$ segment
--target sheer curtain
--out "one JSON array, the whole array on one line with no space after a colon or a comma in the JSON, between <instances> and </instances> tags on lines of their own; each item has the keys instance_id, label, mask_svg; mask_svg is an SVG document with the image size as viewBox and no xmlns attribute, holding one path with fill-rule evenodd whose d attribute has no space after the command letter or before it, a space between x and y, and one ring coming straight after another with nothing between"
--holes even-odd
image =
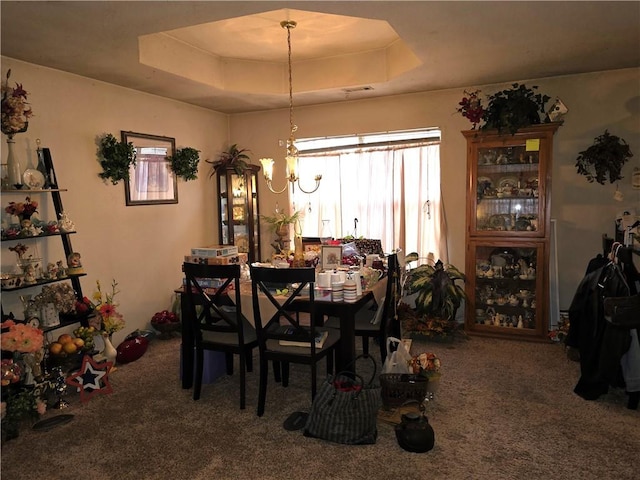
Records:
<instances>
[{"instance_id":1,"label":"sheer curtain","mask_svg":"<svg viewBox=\"0 0 640 480\"><path fill-rule=\"evenodd\" d=\"M444 262L448 261L445 218L440 189L439 143L414 146L397 146L299 157L299 170L304 188L310 188L303 180L312 179L319 172L323 176L320 187L315 193L308 195L296 189L291 197L294 209L304 211L303 236L327 236L327 226L332 237L340 238L350 235L381 240L385 252L400 248L406 253L416 251L422 258L431 255Z\"/></svg>"}]
</instances>

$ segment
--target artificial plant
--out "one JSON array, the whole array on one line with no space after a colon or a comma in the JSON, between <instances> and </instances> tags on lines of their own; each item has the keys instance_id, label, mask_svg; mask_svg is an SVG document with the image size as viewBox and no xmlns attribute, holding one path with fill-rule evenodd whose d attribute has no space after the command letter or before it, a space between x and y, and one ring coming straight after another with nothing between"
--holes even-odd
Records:
<instances>
[{"instance_id":1,"label":"artificial plant","mask_svg":"<svg viewBox=\"0 0 640 480\"><path fill-rule=\"evenodd\" d=\"M191 147L184 147L176 151L174 155L166 157L171 169L176 176L182 178L186 181L197 179L197 173L199 161L199 150Z\"/></svg>"},{"instance_id":2,"label":"artificial plant","mask_svg":"<svg viewBox=\"0 0 640 480\"><path fill-rule=\"evenodd\" d=\"M623 165L633 156L628 145L625 140L617 136L610 134L606 129L603 134L596 137L593 144L585 150L580 152L577 158L576 163L577 173L586 176L590 183L596 182L604 185L607 179L611 184L623 178L621 172Z\"/></svg>"},{"instance_id":3,"label":"artificial plant","mask_svg":"<svg viewBox=\"0 0 640 480\"><path fill-rule=\"evenodd\" d=\"M106 134L100 139L99 146L99 161L103 170L99 175L101 179L110 180L114 186L121 180L129 180L130 167L136 165L136 151L132 142L120 142L111 134Z\"/></svg>"},{"instance_id":4,"label":"artificial plant","mask_svg":"<svg viewBox=\"0 0 640 480\"><path fill-rule=\"evenodd\" d=\"M242 175L248 166L249 157L245 152L251 151L247 149L239 149L237 144L233 144L225 151L221 153L217 160L213 161L205 160L212 165L212 171L210 176L213 176L219 168L226 168L230 166L232 167L237 175Z\"/></svg>"}]
</instances>

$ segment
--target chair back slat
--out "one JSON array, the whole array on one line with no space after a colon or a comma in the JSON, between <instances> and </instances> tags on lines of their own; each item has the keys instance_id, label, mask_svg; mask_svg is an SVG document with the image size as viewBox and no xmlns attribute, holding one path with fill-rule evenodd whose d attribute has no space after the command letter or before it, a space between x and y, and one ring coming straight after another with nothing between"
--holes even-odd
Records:
<instances>
[{"instance_id":1,"label":"chair back slat","mask_svg":"<svg viewBox=\"0 0 640 480\"><path fill-rule=\"evenodd\" d=\"M315 335L314 293L315 279L315 268L297 268L279 269L267 267L256 267L252 266L250 271L252 282L254 321L261 347L266 348L266 341L271 339L279 340L292 338L282 333L282 327L291 327L294 331L293 336L302 341L309 341L311 345L312 355L315 351L315 344L311 340ZM308 306L310 317L310 326L301 325L295 312L300 311L300 306L295 304L297 300L304 296L306 301L307 295L304 291L308 288L308 302L304 303ZM260 296L266 297L277 311L268 318L264 318L264 314L261 310ZM273 293L273 284L288 285L288 298L276 297ZM297 284L295 288L290 285Z\"/></svg>"},{"instance_id":2,"label":"chair back slat","mask_svg":"<svg viewBox=\"0 0 640 480\"><path fill-rule=\"evenodd\" d=\"M241 321L242 317L242 309L239 295L240 289L240 265L207 265L184 263L183 268L186 279L186 294L190 313L188 321L195 337L196 343L202 342L202 332L207 331L223 333L237 332L240 344L244 342L244 334ZM224 296L230 292L229 288L232 284L236 300L234 308L224 308L225 301ZM216 280L221 284L214 290L204 288L198 280Z\"/></svg>"}]
</instances>

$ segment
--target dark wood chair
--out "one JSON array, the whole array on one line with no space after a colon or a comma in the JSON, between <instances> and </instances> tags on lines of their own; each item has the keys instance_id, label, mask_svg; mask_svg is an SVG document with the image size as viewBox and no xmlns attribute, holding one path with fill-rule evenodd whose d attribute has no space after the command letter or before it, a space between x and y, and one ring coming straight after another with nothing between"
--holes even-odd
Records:
<instances>
[{"instance_id":1,"label":"dark wood chair","mask_svg":"<svg viewBox=\"0 0 640 480\"><path fill-rule=\"evenodd\" d=\"M387 270L385 295L380 305L372 304L361 309L355 316L355 335L362 337L362 349L365 356L369 356L369 339L376 339L379 345L382 363L386 357L386 340L388 336L400 337L400 329L397 318L396 311L398 300L400 280L400 273L397 253L387 255ZM329 328L340 328L338 318L330 317L325 324Z\"/></svg>"},{"instance_id":2,"label":"dark wood chair","mask_svg":"<svg viewBox=\"0 0 640 480\"><path fill-rule=\"evenodd\" d=\"M281 377L283 387L288 387L289 371L289 363L309 364L311 368L311 399L315 397L317 386L317 377L316 366L321 359L326 358L327 371L332 371L336 348L340 339L340 332L334 329L316 328L314 300L315 268L295 268L281 269L251 266L251 272L254 318L260 355L260 376L257 415L263 416L265 408L269 361L273 362L276 381ZM298 309L295 301L300 297L305 297L304 305L310 316L309 325L302 325L295 313ZM289 284L288 297L276 297L271 286ZM318 331L326 330L328 335L322 346L318 348L311 340L315 338ZM279 341L293 339L308 343L308 346L291 346L281 345ZM275 314L266 313L267 308L261 304L260 296L264 296L276 310ZM291 331L288 335L283 333L285 327Z\"/></svg>"},{"instance_id":3,"label":"dark wood chair","mask_svg":"<svg viewBox=\"0 0 640 480\"><path fill-rule=\"evenodd\" d=\"M252 351L258 344L256 332L253 326L242 314L240 298L240 265L207 265L184 263L183 268L186 279L185 292L189 317L183 320L183 328L189 328L194 339L195 351L195 377L193 399L200 399L203 372L204 350L225 352L227 374L232 375L234 355L239 355L240 385L240 408L245 409L246 383L246 371L252 372ZM219 282L219 286L215 289L203 288L198 281ZM231 284L235 288L229 292L235 295L235 305L230 305L226 290Z\"/></svg>"}]
</instances>

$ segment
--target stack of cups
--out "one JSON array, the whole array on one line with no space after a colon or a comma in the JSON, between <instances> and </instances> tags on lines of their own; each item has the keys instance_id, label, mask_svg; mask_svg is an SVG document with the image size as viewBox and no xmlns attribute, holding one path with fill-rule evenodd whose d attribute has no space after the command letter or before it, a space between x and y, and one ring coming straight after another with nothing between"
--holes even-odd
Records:
<instances>
[{"instance_id":1,"label":"stack of cups","mask_svg":"<svg viewBox=\"0 0 640 480\"><path fill-rule=\"evenodd\" d=\"M345 281L343 286L344 292L343 294L345 303L355 303L357 298L357 288L356 283L353 277L353 275L349 275Z\"/></svg>"},{"instance_id":2,"label":"stack of cups","mask_svg":"<svg viewBox=\"0 0 640 480\"><path fill-rule=\"evenodd\" d=\"M342 302L344 298L344 283L342 279L341 275L336 273L331 275L331 283L332 297L332 301L337 302Z\"/></svg>"}]
</instances>

